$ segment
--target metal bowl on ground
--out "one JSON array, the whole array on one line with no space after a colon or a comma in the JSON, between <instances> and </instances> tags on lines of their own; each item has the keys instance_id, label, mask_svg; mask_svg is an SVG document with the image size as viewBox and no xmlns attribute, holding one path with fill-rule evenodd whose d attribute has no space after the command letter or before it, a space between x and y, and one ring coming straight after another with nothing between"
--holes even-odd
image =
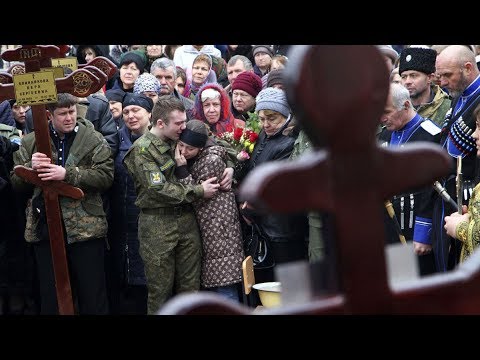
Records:
<instances>
[{"instance_id":1,"label":"metal bowl on ground","mask_svg":"<svg viewBox=\"0 0 480 360\"><path fill-rule=\"evenodd\" d=\"M257 290L261 301L263 306L267 308L281 306L281 282L265 282L263 283L253 284L253 288Z\"/></svg>"}]
</instances>

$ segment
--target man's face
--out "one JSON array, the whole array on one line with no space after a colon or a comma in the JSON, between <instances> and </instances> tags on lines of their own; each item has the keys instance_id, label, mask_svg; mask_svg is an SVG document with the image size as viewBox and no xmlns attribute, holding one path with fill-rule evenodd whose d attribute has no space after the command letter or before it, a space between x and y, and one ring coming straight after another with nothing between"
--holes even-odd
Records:
<instances>
[{"instance_id":1,"label":"man's face","mask_svg":"<svg viewBox=\"0 0 480 360\"><path fill-rule=\"evenodd\" d=\"M158 79L159 83L160 81L161 87L160 96L164 95L168 95L173 93L175 85L175 81L173 67L168 67L167 69L157 68L151 73Z\"/></svg>"},{"instance_id":2,"label":"man's face","mask_svg":"<svg viewBox=\"0 0 480 360\"><path fill-rule=\"evenodd\" d=\"M239 74L245 71L246 71L243 63L241 60L237 60L237 61L234 65L230 66L227 63L227 75L229 83L232 84Z\"/></svg>"},{"instance_id":3,"label":"man's face","mask_svg":"<svg viewBox=\"0 0 480 360\"><path fill-rule=\"evenodd\" d=\"M384 110L383 114L381 117L381 121L382 125L385 125L387 130L391 131L395 131L403 128L404 124L404 118L402 115L405 110L404 108L400 109L400 110L395 107L392 100L391 96L389 94Z\"/></svg>"},{"instance_id":4,"label":"man's face","mask_svg":"<svg viewBox=\"0 0 480 360\"><path fill-rule=\"evenodd\" d=\"M76 120L77 114L76 107L77 106L73 105L69 107L56 108L51 116L51 119L53 127L58 133L62 134L66 134L72 132L76 125Z\"/></svg>"},{"instance_id":5,"label":"man's face","mask_svg":"<svg viewBox=\"0 0 480 360\"><path fill-rule=\"evenodd\" d=\"M176 141L178 140L182 132L186 127L186 119L187 121L186 113L178 110L173 110L169 116L169 121L167 125L164 121L163 124L163 136L171 140Z\"/></svg>"},{"instance_id":6,"label":"man's face","mask_svg":"<svg viewBox=\"0 0 480 360\"><path fill-rule=\"evenodd\" d=\"M444 59L441 54L437 57L436 66L436 75L440 82L440 86L444 88L448 89L450 95L454 98L460 96L469 84L464 74L464 69L461 65L454 61L450 59Z\"/></svg>"},{"instance_id":7,"label":"man's face","mask_svg":"<svg viewBox=\"0 0 480 360\"><path fill-rule=\"evenodd\" d=\"M432 76L418 71L412 70L402 71L401 78L401 83L409 92L411 99L415 99L419 97L425 93L429 89L432 82Z\"/></svg>"}]
</instances>

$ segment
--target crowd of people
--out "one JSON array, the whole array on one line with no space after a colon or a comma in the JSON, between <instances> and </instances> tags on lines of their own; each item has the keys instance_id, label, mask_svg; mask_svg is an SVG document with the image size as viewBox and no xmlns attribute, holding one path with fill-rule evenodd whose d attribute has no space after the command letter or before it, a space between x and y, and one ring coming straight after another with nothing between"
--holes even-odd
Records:
<instances>
[{"instance_id":1,"label":"crowd of people","mask_svg":"<svg viewBox=\"0 0 480 360\"><path fill-rule=\"evenodd\" d=\"M96 93L82 99L66 93L58 93L57 102L46 105L52 155L51 159L36 149L32 109L11 99L0 103L0 217L6 221L5 234L0 241L0 314L59 314L43 190L13 172L15 164L34 169L42 181L63 181L84 190L84 198L77 200L60 196L61 217L71 285L77 314L156 314L166 301L183 292L212 291L235 302L242 302L242 262L245 258L244 240L255 229L268 237L275 260L274 267L255 270L255 278L260 282L277 280L274 269L279 264L300 260L316 262L334 255L328 251L328 214L320 212L281 214L264 212L238 199L238 190L246 176L258 166L269 162L292 161L313 148L307 134L297 120L285 93L284 70L288 65L288 45L77 45L70 49L81 65L99 56L107 57L118 66L118 72ZM453 160L451 173L438 181L455 202L464 204L462 214L431 187L416 188L388 199L393 205L394 219L385 211L385 244L396 243L403 237L413 244L421 276L452 270L472 253L480 242L478 232L478 157L480 152L480 73L476 61L476 47L467 45L435 46L402 46L378 45L390 74L389 96L378 125L377 139L379 146L400 147L415 141L426 141L441 145ZM462 191L456 191L456 164L462 161Z\"/></svg>"},{"instance_id":2,"label":"crowd of people","mask_svg":"<svg viewBox=\"0 0 480 360\"><path fill-rule=\"evenodd\" d=\"M98 56L107 57L118 66L117 74L96 93L82 99L66 93L58 93L57 102L46 105L52 151L51 159L36 150L32 110L27 106L18 106L13 98L3 103L2 132L2 212L10 221L10 235L1 242L0 308L3 313L58 314L58 308L43 189L28 182L13 171L14 165L24 165L37 171L39 178L46 181L62 181L82 189L85 195L81 200L59 197L70 280L77 314L155 314L167 300L180 293L200 290L213 291L236 302L242 302L241 267L244 258L243 237L250 232L252 220L270 237L277 264L298 259L308 259L308 215L278 216L264 213L238 201L236 192L247 173L264 162L288 159L292 153L299 130L285 95L282 74L288 60L285 46L259 45L230 45L218 48L212 45L185 45L181 46L143 45L120 46L80 45L73 49L79 64L85 64ZM246 157L240 157L240 150L227 136L239 133L255 134L258 139L245 148ZM272 268L257 276L272 281L276 279ZM270 70L276 73L268 80Z\"/></svg>"}]
</instances>

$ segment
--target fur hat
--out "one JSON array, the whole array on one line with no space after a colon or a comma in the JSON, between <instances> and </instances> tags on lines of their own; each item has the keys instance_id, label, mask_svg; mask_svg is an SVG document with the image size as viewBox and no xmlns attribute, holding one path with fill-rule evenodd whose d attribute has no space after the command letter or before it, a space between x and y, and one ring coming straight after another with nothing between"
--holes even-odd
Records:
<instances>
[{"instance_id":1,"label":"fur hat","mask_svg":"<svg viewBox=\"0 0 480 360\"><path fill-rule=\"evenodd\" d=\"M262 81L260 77L251 71L246 71L239 74L232 84L232 91L237 89L245 91L253 97L256 97L262 89Z\"/></svg>"},{"instance_id":2,"label":"fur hat","mask_svg":"<svg viewBox=\"0 0 480 360\"><path fill-rule=\"evenodd\" d=\"M134 84L133 90L133 94L134 93L140 94L147 91L152 91L158 94L159 96L161 88L161 84L160 83L156 77L149 73L142 73L136 80Z\"/></svg>"},{"instance_id":3,"label":"fur hat","mask_svg":"<svg viewBox=\"0 0 480 360\"><path fill-rule=\"evenodd\" d=\"M413 70L425 73L426 74L433 74L436 70L435 66L436 58L437 54L435 50L428 48L413 47L409 47L404 49L401 54L399 64L399 74L401 75L403 71Z\"/></svg>"},{"instance_id":4,"label":"fur hat","mask_svg":"<svg viewBox=\"0 0 480 360\"><path fill-rule=\"evenodd\" d=\"M274 85L279 84L284 85L283 73L283 69L275 69L277 70L273 70L268 73L267 87L271 87Z\"/></svg>"},{"instance_id":5,"label":"fur hat","mask_svg":"<svg viewBox=\"0 0 480 360\"><path fill-rule=\"evenodd\" d=\"M135 63L141 74L144 72L144 69L147 61L145 53L141 51L137 50L133 50L125 53L121 55L119 66L117 67L121 68L123 65L127 65L133 62Z\"/></svg>"},{"instance_id":6,"label":"fur hat","mask_svg":"<svg viewBox=\"0 0 480 360\"><path fill-rule=\"evenodd\" d=\"M128 107L126 106L134 105L142 107L150 113L152 111L154 104L152 99L142 94L126 93L124 98L123 101L123 108Z\"/></svg>"},{"instance_id":7,"label":"fur hat","mask_svg":"<svg viewBox=\"0 0 480 360\"><path fill-rule=\"evenodd\" d=\"M274 55L273 50L270 45L254 45L252 49L252 53L254 57L258 52L262 52L266 53L271 57L275 56Z\"/></svg>"},{"instance_id":8,"label":"fur hat","mask_svg":"<svg viewBox=\"0 0 480 360\"><path fill-rule=\"evenodd\" d=\"M286 96L286 94L283 90L275 88L267 87L259 93L256 99L256 106L255 111L257 112L261 110L272 110L277 112L288 118L291 111Z\"/></svg>"}]
</instances>

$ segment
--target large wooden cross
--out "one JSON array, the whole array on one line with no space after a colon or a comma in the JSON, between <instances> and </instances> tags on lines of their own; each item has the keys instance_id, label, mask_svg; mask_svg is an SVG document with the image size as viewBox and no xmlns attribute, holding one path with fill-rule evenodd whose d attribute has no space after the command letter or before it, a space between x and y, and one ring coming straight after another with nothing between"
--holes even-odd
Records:
<instances>
[{"instance_id":1,"label":"large wooden cross","mask_svg":"<svg viewBox=\"0 0 480 360\"><path fill-rule=\"evenodd\" d=\"M55 280L59 313L63 315L74 315L74 310L63 233L61 211L59 204L59 196L65 196L75 199L81 199L84 195L82 190L62 181L42 181L35 170L22 166L16 166L14 170L17 175L42 189L44 198ZM92 93L97 92L104 84L108 76L101 70L91 65L75 71L66 77L56 79L55 84L58 92L69 93L79 97L85 97ZM47 46L25 45L14 50L7 50L2 54L2 58L7 61L19 61L24 63L25 73L40 71L41 67L51 67L51 59L55 57L61 57L62 53L58 47L51 45ZM32 105L32 111L37 151L45 154L52 160L52 154L46 110L44 105ZM0 84L0 101L15 98L14 88L7 75L3 74L2 80L8 84Z\"/></svg>"},{"instance_id":2,"label":"large wooden cross","mask_svg":"<svg viewBox=\"0 0 480 360\"><path fill-rule=\"evenodd\" d=\"M286 69L287 96L296 116L305 127L316 148L293 163L273 163L257 167L244 181L239 195L256 206L284 213L309 210L324 210L334 215L334 225L337 271L340 287L339 291L329 296L315 298L309 303L266 309L262 314L299 314L480 314L480 251L476 252L455 271L408 281L394 288L389 287L386 271L384 228L382 215L384 200L409 188L428 185L448 172L450 162L449 157L440 147L427 143L410 144L401 149L382 148L377 145L374 135L388 95L389 78L383 58L374 46L294 46L289 54L289 64ZM211 294L198 293L178 296L165 304L160 313L165 314L250 314L251 309L236 305Z\"/></svg>"}]
</instances>

